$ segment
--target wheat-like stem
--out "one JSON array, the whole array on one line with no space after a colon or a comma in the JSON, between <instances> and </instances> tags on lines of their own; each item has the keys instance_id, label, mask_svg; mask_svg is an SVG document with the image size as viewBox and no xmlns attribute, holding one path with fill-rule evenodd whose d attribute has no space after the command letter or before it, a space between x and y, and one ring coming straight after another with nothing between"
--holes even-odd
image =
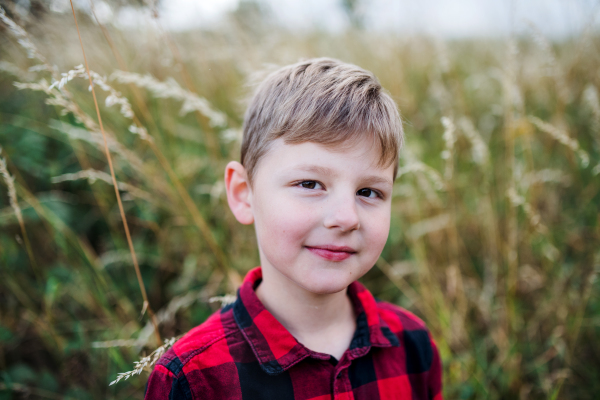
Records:
<instances>
[{"instance_id":1,"label":"wheat-like stem","mask_svg":"<svg viewBox=\"0 0 600 400\"><path fill-rule=\"evenodd\" d=\"M139 375L143 371L149 368L154 365L167 350L172 347L175 342L180 338L178 337L174 337L169 339L165 339L164 344L156 349L149 355L143 358L138 361L134 362L134 368L133 370L118 374L116 379L109 384L109 386L117 383L121 380L125 380L135 375Z\"/></svg>"},{"instance_id":2,"label":"wheat-like stem","mask_svg":"<svg viewBox=\"0 0 600 400\"><path fill-rule=\"evenodd\" d=\"M98 120L100 131L103 137L104 145L104 151L108 162L116 197L131 255L142 296L144 301L144 305L143 309L147 310L153 323L157 340L160 344L161 339L156 318L150 306L138 263L137 258L129 230L129 228L121 199L118 186L118 182L115 174L106 136L104 130L94 86L92 79L92 75L89 68L86 57L72 0L70 0L70 4L76 27L82 51L85 66L94 102Z\"/></svg>"},{"instance_id":3,"label":"wheat-like stem","mask_svg":"<svg viewBox=\"0 0 600 400\"><path fill-rule=\"evenodd\" d=\"M541 222L541 217L526 200L526 199L518 194L514 188L510 188L507 192L507 196L513 206L522 206L525 213L529 220L531 225L535 228L538 233L543 234L547 233L547 229L545 225Z\"/></svg>"},{"instance_id":4,"label":"wheat-like stem","mask_svg":"<svg viewBox=\"0 0 600 400\"><path fill-rule=\"evenodd\" d=\"M118 340L101 341L91 342L92 348L104 348L125 347L130 347L141 346L145 344L146 340L134 339L116 339Z\"/></svg>"},{"instance_id":5,"label":"wheat-like stem","mask_svg":"<svg viewBox=\"0 0 600 400\"><path fill-rule=\"evenodd\" d=\"M218 296L214 296L209 299L209 303L213 303L217 302L221 303L221 306L224 307L228 305L232 304L236 301L237 297L235 295L229 294L225 294L227 295Z\"/></svg>"},{"instance_id":6,"label":"wheat-like stem","mask_svg":"<svg viewBox=\"0 0 600 400\"><path fill-rule=\"evenodd\" d=\"M599 147L600 145L600 102L597 87L590 83L586 87L583 93L583 99L586 104L591 111L593 115L593 121L592 126L594 130L595 135L593 137ZM600 162L592 169L592 173L594 176L600 174Z\"/></svg>"},{"instance_id":7,"label":"wheat-like stem","mask_svg":"<svg viewBox=\"0 0 600 400\"><path fill-rule=\"evenodd\" d=\"M573 151L580 159L582 167L585 168L589 165L589 156L587 152L583 150L577 141L570 137L568 133L534 116L529 116L528 120L540 130L548 134L561 143Z\"/></svg>"},{"instance_id":8,"label":"wheat-like stem","mask_svg":"<svg viewBox=\"0 0 600 400\"><path fill-rule=\"evenodd\" d=\"M452 119L445 116L441 118L441 122L444 127L443 137L445 144L445 148L440 156L446 161L445 166L444 177L447 181L451 179L453 175L453 167L454 163L453 159L454 147L456 140L455 131L455 127L454 123Z\"/></svg>"},{"instance_id":9,"label":"wheat-like stem","mask_svg":"<svg viewBox=\"0 0 600 400\"><path fill-rule=\"evenodd\" d=\"M109 107L115 104L121 105L120 112L125 118L132 119L134 115L129 101L113 88L106 83L106 79L94 71L90 71L89 75L83 67L83 65L77 65L74 69L62 74L62 78L58 81L56 81L49 87L49 91L56 87L61 90L69 81L76 77L79 77L90 80L104 91L109 93L105 100L106 107ZM89 90L91 91L92 87L90 86Z\"/></svg>"},{"instance_id":10,"label":"wheat-like stem","mask_svg":"<svg viewBox=\"0 0 600 400\"><path fill-rule=\"evenodd\" d=\"M397 178L409 173L420 172L424 174L433 184L434 188L439 191L442 191L446 189L446 186L443 179L439 173L433 168L427 165L420 161L411 161L406 165L398 169Z\"/></svg>"},{"instance_id":11,"label":"wheat-like stem","mask_svg":"<svg viewBox=\"0 0 600 400\"><path fill-rule=\"evenodd\" d=\"M193 93L195 92L191 77L186 67L178 47L167 31L163 29L158 17L158 12L156 2L153 1L151 5L152 15L165 39L170 50L180 66L184 82L189 92ZM218 157L219 145L214 134L214 129L210 129L211 127L206 124L201 117L201 112L198 109L194 114L199 125L203 127L208 151L210 157Z\"/></svg>"},{"instance_id":12,"label":"wheat-like stem","mask_svg":"<svg viewBox=\"0 0 600 400\"><path fill-rule=\"evenodd\" d=\"M488 161L489 157L489 151L479 132L475 128L471 120L465 117L459 119L458 123L463 133L467 138L470 142L472 147L472 157L474 162L480 165L486 165Z\"/></svg>"},{"instance_id":13,"label":"wheat-like stem","mask_svg":"<svg viewBox=\"0 0 600 400\"><path fill-rule=\"evenodd\" d=\"M20 208L18 203L16 191L14 183L14 179L10 174L7 168L6 160L0 157L0 173L8 189L9 201L10 205L13 209L19 223L28 256L30 260L33 269L38 279L41 279L41 275L37 263L33 254L32 248L26 231L21 209ZM0 147L0 155L2 152L2 147Z\"/></svg>"},{"instance_id":14,"label":"wheat-like stem","mask_svg":"<svg viewBox=\"0 0 600 400\"><path fill-rule=\"evenodd\" d=\"M31 71L26 72L17 66L9 62L5 61L0 61L0 70L24 81L28 81L31 80L33 75Z\"/></svg>"},{"instance_id":15,"label":"wheat-like stem","mask_svg":"<svg viewBox=\"0 0 600 400\"><path fill-rule=\"evenodd\" d=\"M147 89L157 98L170 98L183 102L180 112L180 117L194 111L199 111L209 119L211 126L216 127L220 127L226 125L226 118L224 114L215 110L207 100L190 91L181 88L175 80L169 79L165 82L159 81L149 74L143 75L122 71L115 71L110 77L111 80L115 80L120 83L133 84L139 87Z\"/></svg>"},{"instance_id":16,"label":"wheat-like stem","mask_svg":"<svg viewBox=\"0 0 600 400\"><path fill-rule=\"evenodd\" d=\"M593 115L593 121L592 125L594 129L595 133L595 138L598 143L600 143L600 102L597 88L590 82L585 88L583 92L583 99Z\"/></svg>"},{"instance_id":17,"label":"wheat-like stem","mask_svg":"<svg viewBox=\"0 0 600 400\"><path fill-rule=\"evenodd\" d=\"M86 179L91 184L98 180L103 181L111 185L113 185L112 177L104 172L91 169L83 170L76 173L69 173L50 178L52 183L57 183L67 181L73 181L82 179ZM150 194L132 185L122 182L118 182L118 186L119 190L128 192L133 196L147 201L151 203L156 203Z\"/></svg>"},{"instance_id":18,"label":"wheat-like stem","mask_svg":"<svg viewBox=\"0 0 600 400\"><path fill-rule=\"evenodd\" d=\"M18 43L26 50L28 58L32 59L36 59L46 65L46 60L44 56L38 51L36 47L31 41L26 31L7 16L4 9L0 6L0 20L6 24L8 28L11 35L16 38Z\"/></svg>"}]
</instances>

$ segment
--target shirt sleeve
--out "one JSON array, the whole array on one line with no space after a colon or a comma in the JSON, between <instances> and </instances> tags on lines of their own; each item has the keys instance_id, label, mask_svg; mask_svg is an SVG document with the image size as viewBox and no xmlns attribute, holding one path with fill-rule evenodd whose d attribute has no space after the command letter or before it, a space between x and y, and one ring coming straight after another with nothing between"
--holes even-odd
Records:
<instances>
[{"instance_id":1,"label":"shirt sleeve","mask_svg":"<svg viewBox=\"0 0 600 400\"><path fill-rule=\"evenodd\" d=\"M442 368L440 355L436 344L430 335L430 340L433 352L433 358L430 371L429 372L429 380L428 384L429 394L430 399L435 400L443 400L442 389Z\"/></svg>"},{"instance_id":2,"label":"shirt sleeve","mask_svg":"<svg viewBox=\"0 0 600 400\"><path fill-rule=\"evenodd\" d=\"M148 380L144 400L168 400L173 384L174 378L175 378L171 371L162 365L156 365Z\"/></svg>"}]
</instances>

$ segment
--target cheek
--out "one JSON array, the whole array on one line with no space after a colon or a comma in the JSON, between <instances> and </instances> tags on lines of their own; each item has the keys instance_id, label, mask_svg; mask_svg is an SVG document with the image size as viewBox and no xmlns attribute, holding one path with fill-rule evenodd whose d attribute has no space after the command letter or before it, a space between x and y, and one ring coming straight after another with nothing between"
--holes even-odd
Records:
<instances>
[{"instance_id":1,"label":"cheek","mask_svg":"<svg viewBox=\"0 0 600 400\"><path fill-rule=\"evenodd\" d=\"M369 219L368 227L367 240L366 240L371 247L373 251L380 253L384 246L387 240L389 232L390 224L390 212L382 212L382 213Z\"/></svg>"},{"instance_id":2,"label":"cheek","mask_svg":"<svg viewBox=\"0 0 600 400\"><path fill-rule=\"evenodd\" d=\"M255 221L257 234L264 250L268 248L275 251L293 248L302 245L304 240L310 232L313 227L316 213L314 209L308 210L300 204L296 204L287 198L280 201L274 201L261 203L265 205L255 214Z\"/></svg>"}]
</instances>

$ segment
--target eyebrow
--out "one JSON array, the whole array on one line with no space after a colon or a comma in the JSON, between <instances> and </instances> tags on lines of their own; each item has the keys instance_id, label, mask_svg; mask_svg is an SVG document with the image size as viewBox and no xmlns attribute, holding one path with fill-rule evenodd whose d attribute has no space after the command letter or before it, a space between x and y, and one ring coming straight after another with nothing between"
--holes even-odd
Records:
<instances>
[{"instance_id":1,"label":"eyebrow","mask_svg":"<svg viewBox=\"0 0 600 400\"><path fill-rule=\"evenodd\" d=\"M307 164L303 164L299 165L294 168L295 169L308 172L313 172L318 174L330 176L334 176L337 175L333 169L326 167L319 166Z\"/></svg>"},{"instance_id":2,"label":"eyebrow","mask_svg":"<svg viewBox=\"0 0 600 400\"><path fill-rule=\"evenodd\" d=\"M311 172L322 175L330 176L334 177L338 174L331 168L314 165L307 164L303 164L293 168L295 169L308 172ZM364 176L364 181L377 184L378 183L385 184L393 186L393 182L389 179L384 178L376 175L370 175L365 177Z\"/></svg>"}]
</instances>

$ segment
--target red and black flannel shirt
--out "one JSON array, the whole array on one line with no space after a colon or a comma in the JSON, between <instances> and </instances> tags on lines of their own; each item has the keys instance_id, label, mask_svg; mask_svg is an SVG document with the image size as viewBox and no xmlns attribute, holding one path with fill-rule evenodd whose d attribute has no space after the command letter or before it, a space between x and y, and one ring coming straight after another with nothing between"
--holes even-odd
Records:
<instances>
[{"instance_id":1,"label":"red and black flannel shirt","mask_svg":"<svg viewBox=\"0 0 600 400\"><path fill-rule=\"evenodd\" d=\"M262 279L261 268L256 268L249 272L239 290L236 302L218 311L179 340L158 362L148 381L145 399L260 400L337 400L430 399L441 400L441 362L436 346L422 321L406 310L385 302L377 302L368 290L357 281L347 288L357 316L357 327L350 345L339 361L327 354L312 351L297 341L265 308L257 297L254 290Z\"/></svg>"}]
</instances>

